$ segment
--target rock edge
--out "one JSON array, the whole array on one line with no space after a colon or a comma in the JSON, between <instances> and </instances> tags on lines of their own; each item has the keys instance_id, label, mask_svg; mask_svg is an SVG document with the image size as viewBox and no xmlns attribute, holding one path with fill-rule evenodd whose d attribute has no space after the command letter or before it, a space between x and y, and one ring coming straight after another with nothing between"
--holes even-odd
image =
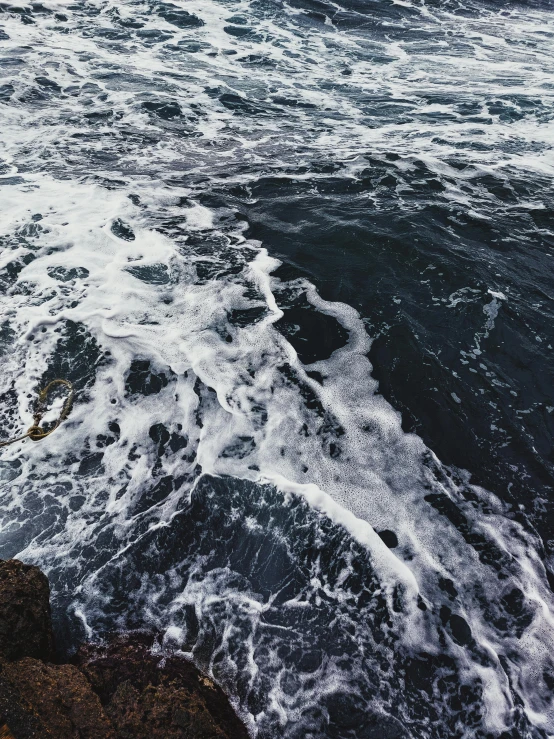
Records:
<instances>
[{"instance_id":1,"label":"rock edge","mask_svg":"<svg viewBox=\"0 0 554 739\"><path fill-rule=\"evenodd\" d=\"M55 652L49 601L50 591L48 580L38 567L24 564L17 560L0 561L0 739L182 739L248 739L248 732L233 710L221 688L189 662L175 655L157 655L152 648L156 639L152 634L140 633L117 635L104 644L84 644L68 664L55 663Z\"/></svg>"}]
</instances>

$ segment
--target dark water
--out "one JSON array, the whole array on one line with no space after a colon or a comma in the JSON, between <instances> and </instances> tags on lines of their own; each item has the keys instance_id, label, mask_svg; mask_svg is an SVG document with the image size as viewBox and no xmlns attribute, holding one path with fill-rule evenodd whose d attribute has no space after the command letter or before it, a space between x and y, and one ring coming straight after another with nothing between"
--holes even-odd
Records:
<instances>
[{"instance_id":1,"label":"dark water","mask_svg":"<svg viewBox=\"0 0 554 739\"><path fill-rule=\"evenodd\" d=\"M0 436L5 439L31 423L35 390L54 377L68 377L79 391L75 408L61 429L42 443L7 447L0 455L0 555L39 563L50 575L59 640L69 652L82 637L99 638L115 628L155 628L161 650L176 650L206 669L225 689L254 736L291 738L448 737L547 737L554 734L554 520L553 516L554 242L554 10L550 2L364 0L356 2L222 0L45 2L0 6Z\"/></svg>"}]
</instances>

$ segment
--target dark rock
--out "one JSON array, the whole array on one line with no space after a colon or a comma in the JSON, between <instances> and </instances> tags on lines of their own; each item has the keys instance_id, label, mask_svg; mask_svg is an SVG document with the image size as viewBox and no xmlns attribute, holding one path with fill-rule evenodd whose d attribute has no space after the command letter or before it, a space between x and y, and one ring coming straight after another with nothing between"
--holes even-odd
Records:
<instances>
[{"instance_id":1,"label":"dark rock","mask_svg":"<svg viewBox=\"0 0 554 739\"><path fill-rule=\"evenodd\" d=\"M208 678L202 675L193 665L181 658L169 655L157 656L151 652L152 636L138 634L122 637L103 647L89 645L81 648L75 659L75 663L87 677L101 700L119 739L247 739L248 733L233 711L223 691Z\"/></svg>"},{"instance_id":2,"label":"dark rock","mask_svg":"<svg viewBox=\"0 0 554 739\"><path fill-rule=\"evenodd\" d=\"M45 660L52 660L54 655L54 645L49 600L50 590L48 580L38 567L26 565L17 560L0 561L0 656L7 660L13 660L25 657L32 657Z\"/></svg>"},{"instance_id":3,"label":"dark rock","mask_svg":"<svg viewBox=\"0 0 554 739\"><path fill-rule=\"evenodd\" d=\"M93 692L90 684L83 674L73 665L59 665L47 664L31 658L24 659L4 665L3 674L17 694L20 707L32 706L34 717L40 722L43 735L64 739L115 739L116 735L100 703L98 696ZM10 727L14 732L16 727Z\"/></svg>"},{"instance_id":4,"label":"dark rock","mask_svg":"<svg viewBox=\"0 0 554 739\"><path fill-rule=\"evenodd\" d=\"M53 639L50 616L48 579L37 567L25 565L16 560L0 561L0 739L248 739L247 731L235 714L222 690L184 659L168 654L160 656L153 653L154 636L142 634L119 636L103 646L84 645L70 664L53 664L46 661L54 658Z\"/></svg>"},{"instance_id":5,"label":"dark rock","mask_svg":"<svg viewBox=\"0 0 554 739\"><path fill-rule=\"evenodd\" d=\"M52 734L43 732L40 721L30 706L22 701L17 690L3 674L4 664L0 662L0 739L47 739Z\"/></svg>"}]
</instances>

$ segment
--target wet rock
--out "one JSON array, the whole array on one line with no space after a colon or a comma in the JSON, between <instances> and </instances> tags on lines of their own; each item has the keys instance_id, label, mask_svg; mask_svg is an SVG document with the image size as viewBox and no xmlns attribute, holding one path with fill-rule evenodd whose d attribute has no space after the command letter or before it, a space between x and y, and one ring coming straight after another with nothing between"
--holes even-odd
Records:
<instances>
[{"instance_id":1,"label":"wet rock","mask_svg":"<svg viewBox=\"0 0 554 739\"><path fill-rule=\"evenodd\" d=\"M38 567L26 565L17 560L0 561L0 657L9 660L30 657L52 661L54 653L54 645L49 600L50 590L48 580Z\"/></svg>"},{"instance_id":2,"label":"wet rock","mask_svg":"<svg viewBox=\"0 0 554 739\"><path fill-rule=\"evenodd\" d=\"M0 739L44 739L52 735L43 732L41 723L29 705L23 703L17 690L3 674L4 664L0 662Z\"/></svg>"},{"instance_id":3,"label":"wet rock","mask_svg":"<svg viewBox=\"0 0 554 739\"><path fill-rule=\"evenodd\" d=\"M84 645L69 664L53 664L54 652L50 613L48 580L37 567L26 565L16 560L0 561L0 739L248 739L247 731L235 714L222 690L184 659L169 654L157 655L152 649L156 637L146 634L118 636L105 645Z\"/></svg>"},{"instance_id":4,"label":"wet rock","mask_svg":"<svg viewBox=\"0 0 554 739\"><path fill-rule=\"evenodd\" d=\"M153 636L139 634L119 638L105 647L85 646L77 654L75 662L86 676L101 700L119 739L247 739L248 733L233 711L223 691L208 678L204 676L191 664L181 658L169 655L159 656L151 652Z\"/></svg>"},{"instance_id":5,"label":"wet rock","mask_svg":"<svg viewBox=\"0 0 554 739\"><path fill-rule=\"evenodd\" d=\"M34 716L40 723L41 729L57 739L115 739L116 735L100 703L98 696L93 692L90 684L83 674L73 665L59 665L47 664L35 659L25 658L16 662L4 665L2 674L16 692L20 706L31 706Z\"/></svg>"}]
</instances>

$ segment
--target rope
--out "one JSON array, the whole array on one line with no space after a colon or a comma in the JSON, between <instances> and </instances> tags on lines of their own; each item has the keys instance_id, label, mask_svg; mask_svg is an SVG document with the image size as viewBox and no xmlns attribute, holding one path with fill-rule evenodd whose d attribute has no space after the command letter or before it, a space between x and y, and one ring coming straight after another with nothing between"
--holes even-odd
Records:
<instances>
[{"instance_id":1,"label":"rope","mask_svg":"<svg viewBox=\"0 0 554 739\"><path fill-rule=\"evenodd\" d=\"M72 406L75 394L73 386L68 380L60 379L55 379L48 384L39 394L33 425L28 429L26 433L20 436L6 441L0 442L0 448L23 440L29 438L33 441L39 441L47 437L55 431L67 417ZM48 394L51 388L57 385L62 385L68 388L69 392L58 418L53 427L48 430L41 427L40 424L42 417L47 408L47 402Z\"/></svg>"}]
</instances>

